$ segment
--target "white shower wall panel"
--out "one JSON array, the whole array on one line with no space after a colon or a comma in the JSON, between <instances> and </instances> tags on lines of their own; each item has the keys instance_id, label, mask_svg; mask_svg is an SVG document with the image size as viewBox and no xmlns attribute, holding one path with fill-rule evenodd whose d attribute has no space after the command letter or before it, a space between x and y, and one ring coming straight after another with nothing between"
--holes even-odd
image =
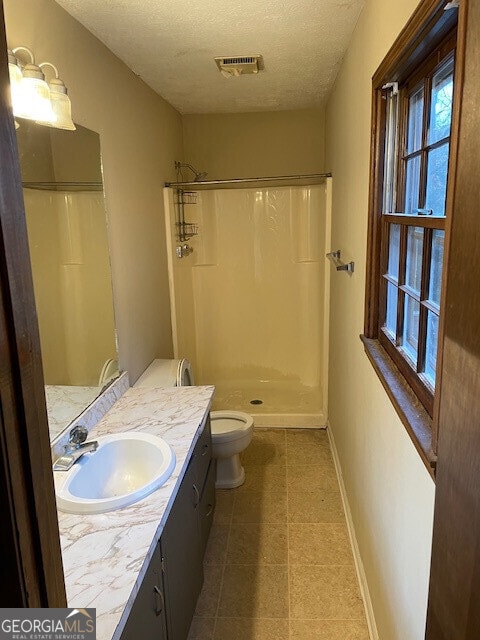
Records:
<instances>
[{"instance_id":1,"label":"white shower wall panel","mask_svg":"<svg viewBox=\"0 0 480 640\"><path fill-rule=\"evenodd\" d=\"M198 193L197 204L186 209L186 217L199 225L199 235L189 241L194 250L190 256L172 261L173 274L172 283L176 310L177 355L189 357L195 365L196 381L200 384L216 384L214 408L244 410L262 417L262 424L285 424L290 420L299 425L321 424L324 420L323 373L326 355L324 351L325 259L325 185L307 187L285 187L258 189L227 189Z\"/></svg>"},{"instance_id":2,"label":"white shower wall panel","mask_svg":"<svg viewBox=\"0 0 480 640\"><path fill-rule=\"evenodd\" d=\"M41 343L45 384L96 386L105 360L116 356L114 316L103 192L68 192L27 189L23 190L35 296Z\"/></svg>"}]
</instances>

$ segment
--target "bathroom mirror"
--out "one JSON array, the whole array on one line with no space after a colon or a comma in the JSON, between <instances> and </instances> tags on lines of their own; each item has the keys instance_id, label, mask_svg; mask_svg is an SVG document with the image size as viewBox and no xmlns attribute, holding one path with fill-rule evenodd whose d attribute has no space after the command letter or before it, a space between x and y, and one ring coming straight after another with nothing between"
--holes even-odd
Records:
<instances>
[{"instance_id":1,"label":"bathroom mirror","mask_svg":"<svg viewBox=\"0 0 480 640\"><path fill-rule=\"evenodd\" d=\"M110 268L102 177L99 134L77 125L76 131L64 131L44 126L18 118L17 139L21 168L29 245L41 346L51 441L95 399L103 388L118 375L118 368Z\"/></svg>"}]
</instances>

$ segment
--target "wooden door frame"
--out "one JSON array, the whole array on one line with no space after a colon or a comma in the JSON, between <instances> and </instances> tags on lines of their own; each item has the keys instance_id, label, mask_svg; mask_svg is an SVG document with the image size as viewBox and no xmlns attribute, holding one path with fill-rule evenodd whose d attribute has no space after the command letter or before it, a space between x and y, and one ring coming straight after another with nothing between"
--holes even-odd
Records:
<instances>
[{"instance_id":1,"label":"wooden door frame","mask_svg":"<svg viewBox=\"0 0 480 640\"><path fill-rule=\"evenodd\" d=\"M474 244L480 227L480 182L475 174L480 162L478 147L480 88L480 0L469 0L466 40L466 74L461 112L459 149L454 199L454 211L446 304L445 337L437 471L437 484L429 603L426 640L477 640L480 635L480 373L480 252ZM9 100L8 66L2 0L0 0L0 483L1 533L2 555L9 560L2 564L0 595L2 606L44 607L63 607L66 601L52 472L39 338L28 247L20 172L13 120Z\"/></svg>"},{"instance_id":2,"label":"wooden door frame","mask_svg":"<svg viewBox=\"0 0 480 640\"><path fill-rule=\"evenodd\" d=\"M461 8L468 12L465 33L465 68L459 132L457 165L453 201L454 214L452 218L449 264L446 293L442 388L439 410L439 429L437 475L429 601L426 635L427 640L478 640L480 636L480 275L480 181L478 177L480 158L479 134L480 130L480 70L478 64L480 57L480 0L460 0Z\"/></svg>"},{"instance_id":3,"label":"wooden door frame","mask_svg":"<svg viewBox=\"0 0 480 640\"><path fill-rule=\"evenodd\" d=\"M33 607L65 607L66 600L54 490L47 416L38 327L28 246L20 170L13 117L11 111L7 51L2 0L0 0L0 483L0 507L2 518L0 541L2 545L2 579L0 583L0 606Z\"/></svg>"}]
</instances>

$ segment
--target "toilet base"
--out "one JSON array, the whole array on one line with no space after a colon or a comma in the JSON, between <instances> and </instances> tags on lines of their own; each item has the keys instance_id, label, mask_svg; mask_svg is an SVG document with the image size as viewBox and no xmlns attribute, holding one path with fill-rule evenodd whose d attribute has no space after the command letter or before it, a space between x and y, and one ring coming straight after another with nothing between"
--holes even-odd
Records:
<instances>
[{"instance_id":1,"label":"toilet base","mask_svg":"<svg viewBox=\"0 0 480 640\"><path fill-rule=\"evenodd\" d=\"M231 489L241 486L245 480L245 471L240 460L239 454L236 454L228 458L217 458L216 463L216 478L215 487L218 489Z\"/></svg>"}]
</instances>

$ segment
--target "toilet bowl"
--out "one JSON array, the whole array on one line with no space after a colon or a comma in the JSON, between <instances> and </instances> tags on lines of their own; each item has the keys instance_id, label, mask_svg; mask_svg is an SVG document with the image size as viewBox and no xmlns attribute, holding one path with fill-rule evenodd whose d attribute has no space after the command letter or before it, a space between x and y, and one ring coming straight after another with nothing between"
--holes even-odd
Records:
<instances>
[{"instance_id":1,"label":"toilet bowl","mask_svg":"<svg viewBox=\"0 0 480 640\"><path fill-rule=\"evenodd\" d=\"M212 455L217 460L216 479L215 487L219 489L226 489L235 488L243 484L245 479L245 472L240 460L240 454L250 443L252 438L254 422L252 417L246 413L235 411L212 411L210 415L212 436Z\"/></svg>"}]
</instances>

